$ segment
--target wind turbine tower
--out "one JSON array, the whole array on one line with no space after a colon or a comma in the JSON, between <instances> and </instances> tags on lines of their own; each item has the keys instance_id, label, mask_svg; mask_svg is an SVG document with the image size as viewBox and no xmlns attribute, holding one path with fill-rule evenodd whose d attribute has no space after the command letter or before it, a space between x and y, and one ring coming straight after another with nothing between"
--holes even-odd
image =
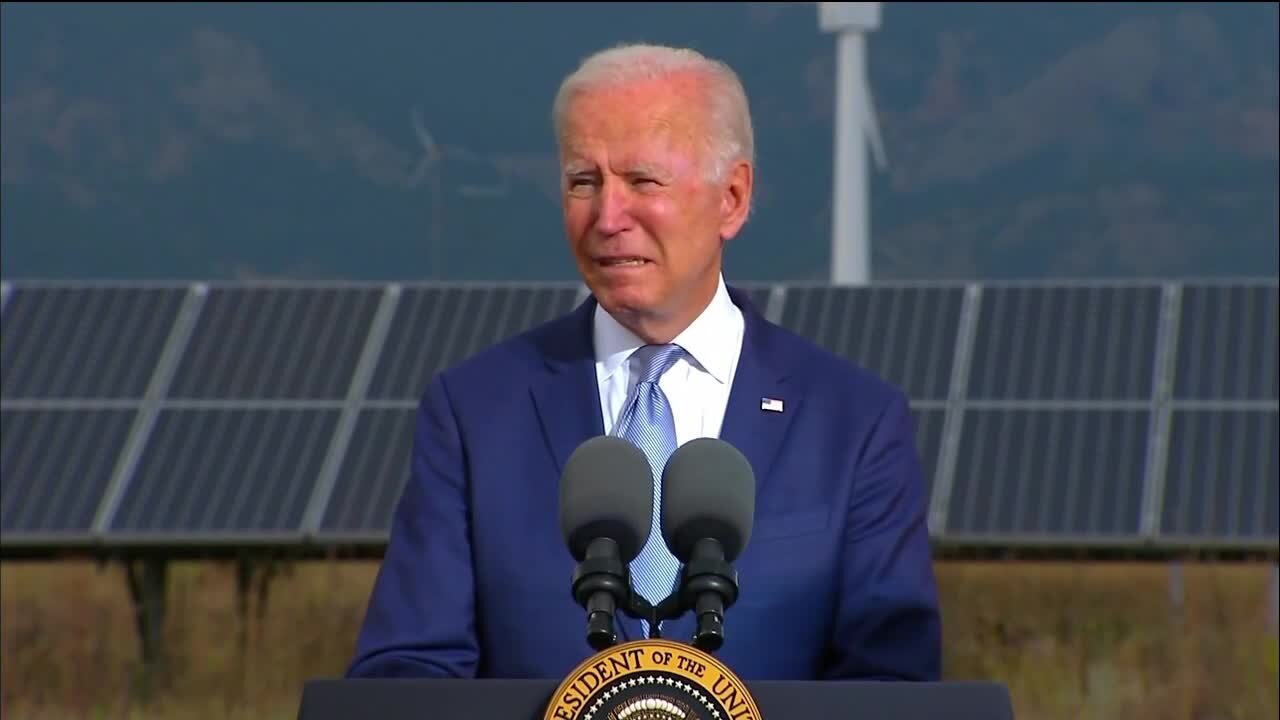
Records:
<instances>
[{"instance_id":1,"label":"wind turbine tower","mask_svg":"<svg viewBox=\"0 0 1280 720\"><path fill-rule=\"evenodd\" d=\"M871 281L870 215L868 183L867 144L871 146L877 164L882 170L887 164L870 91L866 69L865 34L880 27L881 2L819 2L818 6L820 30L837 34L837 54L835 100L835 153L831 251L831 283L838 285L865 285Z\"/></svg>"}]
</instances>

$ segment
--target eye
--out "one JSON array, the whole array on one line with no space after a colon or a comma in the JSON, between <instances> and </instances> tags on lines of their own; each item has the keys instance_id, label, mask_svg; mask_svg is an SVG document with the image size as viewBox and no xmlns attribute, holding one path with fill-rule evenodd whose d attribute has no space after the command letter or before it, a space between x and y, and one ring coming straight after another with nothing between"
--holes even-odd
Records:
<instances>
[{"instance_id":1,"label":"eye","mask_svg":"<svg viewBox=\"0 0 1280 720\"><path fill-rule=\"evenodd\" d=\"M576 195L580 195L591 192L596 184L595 179L589 176L570 176L567 180L567 187L568 191Z\"/></svg>"}]
</instances>

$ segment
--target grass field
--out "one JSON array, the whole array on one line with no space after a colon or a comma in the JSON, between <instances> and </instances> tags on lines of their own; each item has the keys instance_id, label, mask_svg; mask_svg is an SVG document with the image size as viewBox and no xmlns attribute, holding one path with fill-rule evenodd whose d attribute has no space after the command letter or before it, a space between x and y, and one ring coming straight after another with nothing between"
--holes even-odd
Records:
<instances>
[{"instance_id":1,"label":"grass field","mask_svg":"<svg viewBox=\"0 0 1280 720\"><path fill-rule=\"evenodd\" d=\"M1115 564L954 563L938 565L945 619L946 674L949 679L997 679L1011 688L1018 720L1272 720L1278 716L1277 637L1268 593L1270 565L1187 565L1183 604L1176 609L1170 600L1168 566ZM138 640L121 566L66 563L6 563L0 570L0 715L7 720L80 718L257 719L295 718L301 685L307 678L338 675L346 664L376 569L372 562L304 563L284 568L262 608L252 599L247 627L237 613L234 565L180 562L170 569L166 636L169 670L149 700L140 695Z\"/></svg>"}]
</instances>

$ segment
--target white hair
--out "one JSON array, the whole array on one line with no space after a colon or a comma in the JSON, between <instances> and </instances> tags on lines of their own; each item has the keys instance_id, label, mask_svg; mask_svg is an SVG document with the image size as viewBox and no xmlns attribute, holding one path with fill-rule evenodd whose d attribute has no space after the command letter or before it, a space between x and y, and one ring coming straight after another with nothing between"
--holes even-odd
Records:
<instances>
[{"instance_id":1,"label":"white hair","mask_svg":"<svg viewBox=\"0 0 1280 720\"><path fill-rule=\"evenodd\" d=\"M555 98L553 109L553 122L557 138L563 140L568 106L575 95L595 88L614 87L686 73L699 74L706 82L706 114L709 136L705 138L712 162L711 173L715 180L722 179L730 164L741 159L754 164L754 138L749 106L745 91L737 74L724 62L707 58L696 50L645 44L623 44L596 53L586 58L575 71L564 79Z\"/></svg>"}]
</instances>

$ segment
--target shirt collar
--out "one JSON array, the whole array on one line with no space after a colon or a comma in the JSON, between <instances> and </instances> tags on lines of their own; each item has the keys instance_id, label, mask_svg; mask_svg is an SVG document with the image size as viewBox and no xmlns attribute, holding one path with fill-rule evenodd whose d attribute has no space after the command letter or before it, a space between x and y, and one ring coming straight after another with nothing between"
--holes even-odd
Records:
<instances>
[{"instance_id":1,"label":"shirt collar","mask_svg":"<svg viewBox=\"0 0 1280 720\"><path fill-rule=\"evenodd\" d=\"M716 293L707 307L673 342L681 346L695 363L722 384L727 382L732 368L733 336L737 309L729 295L722 275ZM594 314L593 324L596 358L605 378L611 377L644 342L610 315L598 304Z\"/></svg>"}]
</instances>

